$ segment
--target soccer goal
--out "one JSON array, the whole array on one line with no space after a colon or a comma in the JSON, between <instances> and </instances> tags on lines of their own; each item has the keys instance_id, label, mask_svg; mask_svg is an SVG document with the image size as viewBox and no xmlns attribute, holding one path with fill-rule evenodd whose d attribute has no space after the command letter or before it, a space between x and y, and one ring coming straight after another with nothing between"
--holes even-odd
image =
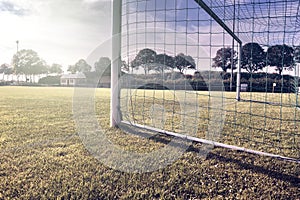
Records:
<instances>
[{"instance_id":1,"label":"soccer goal","mask_svg":"<svg viewBox=\"0 0 300 200\"><path fill-rule=\"evenodd\" d=\"M300 153L299 67L300 59L300 2L292 0L154 0L113 0L113 37L111 93L111 126L117 126L121 124L142 128L212 145L236 149L269 156L299 161Z\"/></svg>"}]
</instances>

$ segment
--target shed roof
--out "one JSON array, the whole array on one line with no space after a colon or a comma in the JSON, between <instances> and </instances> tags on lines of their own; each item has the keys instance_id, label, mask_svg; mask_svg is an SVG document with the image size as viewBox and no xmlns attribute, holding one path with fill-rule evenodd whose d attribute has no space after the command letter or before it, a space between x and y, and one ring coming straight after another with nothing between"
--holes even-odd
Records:
<instances>
[{"instance_id":1,"label":"shed roof","mask_svg":"<svg viewBox=\"0 0 300 200\"><path fill-rule=\"evenodd\" d=\"M67 79L84 79L87 77L82 73L78 73L74 74L64 74L60 77L62 78Z\"/></svg>"}]
</instances>

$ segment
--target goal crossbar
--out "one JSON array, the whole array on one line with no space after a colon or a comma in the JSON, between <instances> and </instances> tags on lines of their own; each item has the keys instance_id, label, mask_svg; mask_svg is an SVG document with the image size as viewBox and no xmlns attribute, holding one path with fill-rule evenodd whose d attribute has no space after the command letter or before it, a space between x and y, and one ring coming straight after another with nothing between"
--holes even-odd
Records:
<instances>
[{"instance_id":1,"label":"goal crossbar","mask_svg":"<svg viewBox=\"0 0 300 200\"><path fill-rule=\"evenodd\" d=\"M209 7L205 2L202 1L204 0L195 0L198 4L200 6L217 22L222 28L224 28L225 31L232 37L241 45L242 45L242 42L236 34L221 20Z\"/></svg>"}]
</instances>

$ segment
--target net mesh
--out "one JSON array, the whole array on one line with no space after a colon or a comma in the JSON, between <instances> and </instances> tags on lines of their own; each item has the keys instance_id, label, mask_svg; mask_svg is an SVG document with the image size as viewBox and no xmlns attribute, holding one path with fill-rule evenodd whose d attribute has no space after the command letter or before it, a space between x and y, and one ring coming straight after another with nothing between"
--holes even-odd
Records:
<instances>
[{"instance_id":1,"label":"net mesh","mask_svg":"<svg viewBox=\"0 0 300 200\"><path fill-rule=\"evenodd\" d=\"M227 31L205 10L200 6L198 0L123 0L122 7L122 68L126 73L121 76L121 101L120 108L122 115L122 120L132 124L139 124L145 127L151 127L161 130L175 132L194 137L207 139L218 142L299 159L300 155L300 119L298 87L299 68L295 52L300 43L299 27L300 23L299 13L300 2L295 0L203 0L206 4L244 44L249 43L258 43L264 52L262 62L266 63L262 69L251 71L243 69L241 75L242 91L240 95L241 101L236 101L237 66L241 61L239 45ZM284 55L281 61L282 72L276 71L276 66L272 66L267 62L275 55L267 48L285 44L293 49L293 63L290 67L285 61L286 53L285 48L279 50ZM218 66L216 62L218 51L221 58L226 57ZM257 51L251 46L250 50L252 59ZM250 60L248 64L252 66L256 61Z\"/></svg>"}]
</instances>

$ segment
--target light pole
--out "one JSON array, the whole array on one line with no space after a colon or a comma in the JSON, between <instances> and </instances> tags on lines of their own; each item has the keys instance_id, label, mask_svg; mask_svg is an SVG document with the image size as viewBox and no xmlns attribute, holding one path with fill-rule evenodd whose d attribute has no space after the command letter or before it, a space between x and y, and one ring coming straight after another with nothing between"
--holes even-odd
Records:
<instances>
[{"instance_id":1,"label":"light pole","mask_svg":"<svg viewBox=\"0 0 300 200\"><path fill-rule=\"evenodd\" d=\"M17 53L18 55L19 47L19 40L16 40ZM17 76L17 81L19 84L19 76ZM17 55L16 55L17 57L19 56ZM18 61L17 64L18 66Z\"/></svg>"},{"instance_id":2,"label":"light pole","mask_svg":"<svg viewBox=\"0 0 300 200\"><path fill-rule=\"evenodd\" d=\"M18 40L16 41L17 47L17 52L18 54L19 45L19 41Z\"/></svg>"}]
</instances>

